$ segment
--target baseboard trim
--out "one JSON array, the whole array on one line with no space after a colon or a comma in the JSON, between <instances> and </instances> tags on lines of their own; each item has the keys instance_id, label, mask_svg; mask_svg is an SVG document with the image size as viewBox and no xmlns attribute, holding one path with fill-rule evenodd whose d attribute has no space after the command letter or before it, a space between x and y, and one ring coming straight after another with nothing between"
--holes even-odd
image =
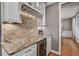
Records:
<instances>
[{"instance_id":1,"label":"baseboard trim","mask_svg":"<svg viewBox=\"0 0 79 59\"><path fill-rule=\"evenodd\" d=\"M62 37L72 37L72 31L63 31L62 33Z\"/></svg>"},{"instance_id":2,"label":"baseboard trim","mask_svg":"<svg viewBox=\"0 0 79 59\"><path fill-rule=\"evenodd\" d=\"M79 38L76 37L75 39L76 43L78 43L79 45Z\"/></svg>"},{"instance_id":3,"label":"baseboard trim","mask_svg":"<svg viewBox=\"0 0 79 59\"><path fill-rule=\"evenodd\" d=\"M60 55L62 54L54 50L51 50L51 52L56 54Z\"/></svg>"},{"instance_id":4,"label":"baseboard trim","mask_svg":"<svg viewBox=\"0 0 79 59\"><path fill-rule=\"evenodd\" d=\"M63 38L74 39L72 37L60 37Z\"/></svg>"}]
</instances>

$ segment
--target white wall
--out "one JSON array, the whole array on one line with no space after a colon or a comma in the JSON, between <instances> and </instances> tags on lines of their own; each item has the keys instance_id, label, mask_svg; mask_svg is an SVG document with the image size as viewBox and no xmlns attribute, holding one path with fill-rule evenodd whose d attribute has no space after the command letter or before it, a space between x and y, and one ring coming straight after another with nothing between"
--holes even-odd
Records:
<instances>
[{"instance_id":1,"label":"white wall","mask_svg":"<svg viewBox=\"0 0 79 59\"><path fill-rule=\"evenodd\" d=\"M72 31L72 19L64 19L63 22L63 31Z\"/></svg>"},{"instance_id":2,"label":"white wall","mask_svg":"<svg viewBox=\"0 0 79 59\"><path fill-rule=\"evenodd\" d=\"M72 36L74 40L76 33L76 17L73 17L72 20Z\"/></svg>"},{"instance_id":3,"label":"white wall","mask_svg":"<svg viewBox=\"0 0 79 59\"><path fill-rule=\"evenodd\" d=\"M79 2L74 2L72 3L67 3L62 5L61 7L62 7L61 11L61 15L62 19L71 18L79 11Z\"/></svg>"},{"instance_id":4,"label":"white wall","mask_svg":"<svg viewBox=\"0 0 79 59\"><path fill-rule=\"evenodd\" d=\"M62 37L72 37L72 19L71 18L69 19L63 19L62 22L62 29L61 27L62 31Z\"/></svg>"},{"instance_id":5,"label":"white wall","mask_svg":"<svg viewBox=\"0 0 79 59\"><path fill-rule=\"evenodd\" d=\"M76 16L76 23L75 30L75 34L74 37L75 35L75 40L79 45L79 12Z\"/></svg>"},{"instance_id":6,"label":"white wall","mask_svg":"<svg viewBox=\"0 0 79 59\"><path fill-rule=\"evenodd\" d=\"M62 8L61 7L61 12L62 24L62 29L61 27L62 31L62 36L65 37L72 37L72 32L73 34L72 29L72 19L76 14L77 12L78 14L79 8L79 2L70 2L66 3L61 6Z\"/></svg>"}]
</instances>

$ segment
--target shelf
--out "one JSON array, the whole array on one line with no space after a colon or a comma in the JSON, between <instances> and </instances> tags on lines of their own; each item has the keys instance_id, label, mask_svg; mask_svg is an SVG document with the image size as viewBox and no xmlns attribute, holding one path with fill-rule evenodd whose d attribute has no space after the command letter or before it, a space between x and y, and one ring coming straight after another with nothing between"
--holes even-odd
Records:
<instances>
[{"instance_id":1,"label":"shelf","mask_svg":"<svg viewBox=\"0 0 79 59\"><path fill-rule=\"evenodd\" d=\"M27 3L25 2L23 2L24 6L25 4L28 10L29 9L36 14L40 16L43 16L43 14L38 10Z\"/></svg>"}]
</instances>

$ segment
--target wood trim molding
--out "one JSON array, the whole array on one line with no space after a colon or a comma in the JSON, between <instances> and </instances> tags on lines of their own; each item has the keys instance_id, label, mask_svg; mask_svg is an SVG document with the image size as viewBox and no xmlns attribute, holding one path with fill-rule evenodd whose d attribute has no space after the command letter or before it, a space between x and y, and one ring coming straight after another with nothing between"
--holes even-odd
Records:
<instances>
[{"instance_id":1,"label":"wood trim molding","mask_svg":"<svg viewBox=\"0 0 79 59\"><path fill-rule=\"evenodd\" d=\"M61 55L62 54L54 50L51 50L51 52L57 54L57 55Z\"/></svg>"},{"instance_id":2,"label":"wood trim molding","mask_svg":"<svg viewBox=\"0 0 79 59\"><path fill-rule=\"evenodd\" d=\"M61 35L63 36L61 37L72 37L72 31L63 31Z\"/></svg>"},{"instance_id":3,"label":"wood trim molding","mask_svg":"<svg viewBox=\"0 0 79 59\"><path fill-rule=\"evenodd\" d=\"M61 30L61 3L59 3L59 53L58 53L60 56L61 52L61 33L62 35Z\"/></svg>"}]
</instances>

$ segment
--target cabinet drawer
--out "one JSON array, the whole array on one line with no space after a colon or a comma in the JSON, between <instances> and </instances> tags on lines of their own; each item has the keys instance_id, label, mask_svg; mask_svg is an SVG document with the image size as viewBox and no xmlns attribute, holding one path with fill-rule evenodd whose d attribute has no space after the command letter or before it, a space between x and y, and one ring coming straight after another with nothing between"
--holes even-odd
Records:
<instances>
[{"instance_id":1,"label":"cabinet drawer","mask_svg":"<svg viewBox=\"0 0 79 59\"><path fill-rule=\"evenodd\" d=\"M36 56L37 55L36 48L34 48L30 50L29 51L24 53L23 56Z\"/></svg>"},{"instance_id":2,"label":"cabinet drawer","mask_svg":"<svg viewBox=\"0 0 79 59\"><path fill-rule=\"evenodd\" d=\"M13 55L18 56L26 55L26 53L29 55L28 53L31 51L32 51L32 49L38 50L37 49L37 45L35 44L31 46L30 46L27 48L26 48L23 50Z\"/></svg>"}]
</instances>

